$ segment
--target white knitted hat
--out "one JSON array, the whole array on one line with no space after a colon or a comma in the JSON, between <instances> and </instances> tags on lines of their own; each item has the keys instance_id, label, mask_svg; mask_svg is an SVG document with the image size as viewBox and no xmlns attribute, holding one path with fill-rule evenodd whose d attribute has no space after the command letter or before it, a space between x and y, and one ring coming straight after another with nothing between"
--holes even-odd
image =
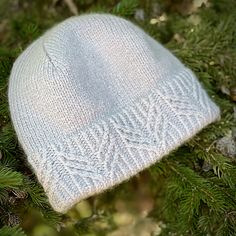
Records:
<instances>
[{"instance_id":1,"label":"white knitted hat","mask_svg":"<svg viewBox=\"0 0 236 236\"><path fill-rule=\"evenodd\" d=\"M112 187L133 176L157 161L190 138L207 125L220 117L220 110L210 99L191 70L187 68L165 48L145 33L142 29L125 19L107 14L89 14L70 18L52 28L30 45L18 58L14 64L10 77L8 95L12 121L20 143L27 156L28 160L45 191L53 208L57 211L63 213L70 209L73 205L83 199Z\"/></svg>"}]
</instances>

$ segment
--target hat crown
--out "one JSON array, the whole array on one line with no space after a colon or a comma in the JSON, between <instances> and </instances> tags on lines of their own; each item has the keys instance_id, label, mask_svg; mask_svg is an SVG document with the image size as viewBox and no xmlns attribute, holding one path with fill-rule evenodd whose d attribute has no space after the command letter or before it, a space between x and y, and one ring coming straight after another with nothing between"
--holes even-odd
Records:
<instances>
[{"instance_id":1,"label":"hat crown","mask_svg":"<svg viewBox=\"0 0 236 236\"><path fill-rule=\"evenodd\" d=\"M178 73L184 66L167 50L161 45L149 36L140 28L125 19L107 14L89 14L78 17L72 17L55 27L46 34L43 39L44 49L54 67L57 74L53 79L58 80L58 76L67 84L73 87L68 89L74 91L73 95L74 99L80 99L80 103L85 102L84 104L78 104L78 112L86 114L86 123L80 120L77 126L81 127L97 119L103 118L116 112L122 108L133 103L139 98L149 92L151 86L158 86L159 81L166 79L174 73ZM65 89L64 85L61 89ZM77 103L78 100L73 102Z\"/></svg>"},{"instance_id":2,"label":"hat crown","mask_svg":"<svg viewBox=\"0 0 236 236\"><path fill-rule=\"evenodd\" d=\"M15 90L10 99L16 97L21 99L20 109L25 118L31 121L34 116L34 124L39 136L47 137L51 140L58 137L83 128L98 120L103 119L115 113L124 107L134 104L136 100L148 93L151 87L157 87L161 81L166 79L183 68L182 64L165 48L149 36L140 28L125 19L107 14L90 14L77 17L72 17L50 29L23 52L16 61L13 68L12 79L17 81L11 90ZM17 85L17 91L13 88Z\"/></svg>"}]
</instances>

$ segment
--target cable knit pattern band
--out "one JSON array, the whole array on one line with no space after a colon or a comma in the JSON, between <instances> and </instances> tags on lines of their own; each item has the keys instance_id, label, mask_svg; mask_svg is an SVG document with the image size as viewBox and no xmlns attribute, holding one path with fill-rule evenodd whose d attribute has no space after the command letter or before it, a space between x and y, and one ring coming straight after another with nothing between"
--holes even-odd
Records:
<instances>
[{"instance_id":1,"label":"cable knit pattern band","mask_svg":"<svg viewBox=\"0 0 236 236\"><path fill-rule=\"evenodd\" d=\"M210 99L191 70L187 68L167 50L138 27L124 19L106 14L91 14L69 19L51 29L28 47L16 61L12 70L9 86L9 101L12 120L20 142L27 155L28 160L36 174L46 193L52 206L56 211L64 213L80 200L101 192L126 180L148 167L190 138L211 122L215 121L220 115L219 109Z\"/></svg>"}]
</instances>

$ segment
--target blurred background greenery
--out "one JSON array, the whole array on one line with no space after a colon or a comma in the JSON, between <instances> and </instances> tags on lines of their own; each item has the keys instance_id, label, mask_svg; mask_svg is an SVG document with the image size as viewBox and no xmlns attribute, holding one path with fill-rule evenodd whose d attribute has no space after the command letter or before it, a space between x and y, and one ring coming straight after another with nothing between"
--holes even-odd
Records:
<instances>
[{"instance_id":1,"label":"blurred background greenery","mask_svg":"<svg viewBox=\"0 0 236 236\"><path fill-rule=\"evenodd\" d=\"M102 0L0 0L0 184L0 236L26 235L35 236L79 235L92 236L96 235L123 236L184 235L236 235L236 169L235 165L236 147L235 143L236 139L235 124L236 116L235 101L236 71L236 0ZM221 120L209 126L180 148L158 163L129 180L112 189L83 201L78 204L66 214L62 215L55 212L51 209L43 190L29 166L24 153L19 146L15 133L10 121L7 99L7 88L10 71L13 63L17 56L35 39L52 26L73 15L78 15L89 12L105 12L125 17L141 27L154 38L162 43L175 54L196 73L209 94L221 108L222 116Z\"/></svg>"}]
</instances>

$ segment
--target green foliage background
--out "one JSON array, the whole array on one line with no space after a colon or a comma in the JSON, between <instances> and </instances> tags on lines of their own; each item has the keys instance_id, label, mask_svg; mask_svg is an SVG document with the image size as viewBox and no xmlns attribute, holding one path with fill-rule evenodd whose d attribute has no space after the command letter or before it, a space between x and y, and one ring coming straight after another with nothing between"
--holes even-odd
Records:
<instances>
[{"instance_id":1,"label":"green foliage background","mask_svg":"<svg viewBox=\"0 0 236 236\"><path fill-rule=\"evenodd\" d=\"M78 9L79 14L87 12L103 12L116 14L131 20L167 47L195 72L211 97L221 108L221 119L208 127L175 151L148 169L142 172L130 180L102 194L90 198L77 206L65 215L58 214L51 209L43 190L29 166L23 151L19 146L14 130L11 124L7 100L7 88L10 71L13 63L16 58L26 47L30 43L50 27L72 15L71 11L65 1L39 0L15 0L11 1L1 0L0 5L0 148L1 152L0 161L0 236L31 235L35 236L50 235L142 235L139 229L140 225L150 224L156 228L145 235L212 235L223 236L236 235L236 171L235 158L217 149L215 145L219 139L230 134L236 126L233 108L235 104L225 90L235 91L236 81L236 5L235 0L222 0L200 1L206 4L195 5L197 1L163 0L149 0L145 1L131 0L123 0L119 1L111 0L78 0L74 2ZM135 222L131 228L127 228L126 222L122 222L122 218L128 222Z\"/></svg>"}]
</instances>

